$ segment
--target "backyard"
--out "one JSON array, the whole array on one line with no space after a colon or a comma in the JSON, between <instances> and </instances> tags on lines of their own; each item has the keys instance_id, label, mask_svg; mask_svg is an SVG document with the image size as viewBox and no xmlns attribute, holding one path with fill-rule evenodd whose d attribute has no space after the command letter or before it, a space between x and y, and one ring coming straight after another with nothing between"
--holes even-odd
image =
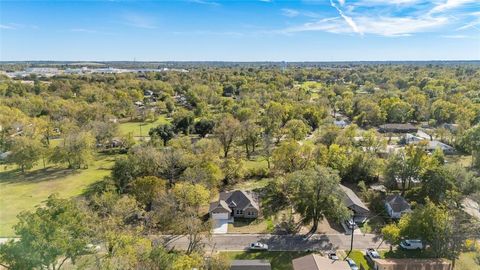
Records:
<instances>
[{"instance_id":1,"label":"backyard","mask_svg":"<svg viewBox=\"0 0 480 270\"><path fill-rule=\"evenodd\" d=\"M304 256L310 253L306 252L282 251L269 251L267 252L221 252L221 255L227 256L229 259L233 260L240 259L244 260L249 259L264 259L270 261L273 270L289 270L293 269L292 266L292 260L296 258Z\"/></svg>"},{"instance_id":2,"label":"backyard","mask_svg":"<svg viewBox=\"0 0 480 270\"><path fill-rule=\"evenodd\" d=\"M37 205L41 204L50 194L57 193L62 197L71 197L80 195L88 185L97 181L110 174L110 169L116 157L110 156L99 155L95 161L86 169L74 170L48 165L45 169L40 164L24 174L14 165L0 167L0 237L10 237L15 235L12 227L17 221L16 216L21 212L27 210L32 210Z\"/></svg>"}]
</instances>

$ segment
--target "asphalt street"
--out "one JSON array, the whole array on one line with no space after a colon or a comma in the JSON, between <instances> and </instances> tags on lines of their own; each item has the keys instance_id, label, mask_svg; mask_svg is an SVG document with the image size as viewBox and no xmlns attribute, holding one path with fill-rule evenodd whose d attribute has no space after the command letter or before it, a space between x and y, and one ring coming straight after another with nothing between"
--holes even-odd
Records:
<instances>
[{"instance_id":1,"label":"asphalt street","mask_svg":"<svg viewBox=\"0 0 480 270\"><path fill-rule=\"evenodd\" d=\"M210 239L205 239L203 243L205 244L205 249L209 249L221 251L232 250L243 250L247 248L249 244L257 241L267 244L272 251L298 251L315 250L324 251L341 249L346 250L350 249L350 242L351 236L342 234L316 234L307 239L302 235L298 235L294 236L290 235L253 234L252 234L225 234L221 235L212 235ZM379 248L385 249L389 246L381 240L377 235L369 234L355 234L353 247L354 249ZM189 240L183 236L162 236L155 239L159 240L163 237L167 242L168 248L182 249L186 249Z\"/></svg>"}]
</instances>

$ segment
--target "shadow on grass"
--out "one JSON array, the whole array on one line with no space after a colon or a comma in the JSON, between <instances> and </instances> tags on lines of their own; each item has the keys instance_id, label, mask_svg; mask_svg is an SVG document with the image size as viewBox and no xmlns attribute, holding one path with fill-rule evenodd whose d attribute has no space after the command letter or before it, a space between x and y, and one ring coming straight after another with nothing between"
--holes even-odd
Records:
<instances>
[{"instance_id":1,"label":"shadow on grass","mask_svg":"<svg viewBox=\"0 0 480 270\"><path fill-rule=\"evenodd\" d=\"M427 249L428 250L408 250L400 249L400 248L395 250L386 252L382 255L386 258L433 258L435 257L433 253Z\"/></svg>"},{"instance_id":2,"label":"shadow on grass","mask_svg":"<svg viewBox=\"0 0 480 270\"><path fill-rule=\"evenodd\" d=\"M64 168L52 167L47 167L45 168L36 170L22 173L20 169L10 170L11 171L0 172L0 183L20 183L24 182L35 183L46 181L53 180L65 177L70 175L77 174L81 172L81 170L77 170Z\"/></svg>"},{"instance_id":3,"label":"shadow on grass","mask_svg":"<svg viewBox=\"0 0 480 270\"><path fill-rule=\"evenodd\" d=\"M266 252L224 252L223 254L227 255L231 260L261 259L267 260L271 263L272 269L284 270L288 270L292 269L292 260L309 254L309 252L297 251L270 251Z\"/></svg>"}]
</instances>

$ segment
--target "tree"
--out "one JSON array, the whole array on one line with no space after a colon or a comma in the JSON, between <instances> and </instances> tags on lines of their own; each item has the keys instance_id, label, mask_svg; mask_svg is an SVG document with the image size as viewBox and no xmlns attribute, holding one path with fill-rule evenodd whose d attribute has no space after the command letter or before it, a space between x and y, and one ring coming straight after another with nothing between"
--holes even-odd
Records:
<instances>
[{"instance_id":1,"label":"tree","mask_svg":"<svg viewBox=\"0 0 480 270\"><path fill-rule=\"evenodd\" d=\"M417 181L420 179L421 171L425 162L426 155L423 149L416 147L410 146L406 148L406 151L400 151L390 156L385 167L384 175L386 184L392 189L397 189L399 181L401 184L401 189L403 195L407 189L411 189L413 181Z\"/></svg>"},{"instance_id":2,"label":"tree","mask_svg":"<svg viewBox=\"0 0 480 270\"><path fill-rule=\"evenodd\" d=\"M285 132L288 136L290 138L297 141L305 139L305 137L310 130L309 126L308 126L301 120L296 119L292 119L287 122L284 127Z\"/></svg>"},{"instance_id":3,"label":"tree","mask_svg":"<svg viewBox=\"0 0 480 270\"><path fill-rule=\"evenodd\" d=\"M72 132L66 135L63 141L63 144L55 147L50 158L51 161L55 163L67 163L69 168L77 169L83 167L87 167L89 163L93 160L94 149L95 145L95 139L90 132L80 131L82 132Z\"/></svg>"},{"instance_id":4,"label":"tree","mask_svg":"<svg viewBox=\"0 0 480 270\"><path fill-rule=\"evenodd\" d=\"M248 159L250 159L251 153L255 151L255 148L258 142L260 133L260 127L250 120L247 120L243 122L242 121L241 126L240 135L242 143L244 144L246 153Z\"/></svg>"},{"instance_id":5,"label":"tree","mask_svg":"<svg viewBox=\"0 0 480 270\"><path fill-rule=\"evenodd\" d=\"M431 167L426 170L421 177L422 181L421 193L435 203L439 203L452 198L451 195L456 195L451 192L457 192L457 188L455 184L453 176L442 166L434 166L436 167Z\"/></svg>"},{"instance_id":6,"label":"tree","mask_svg":"<svg viewBox=\"0 0 480 270\"><path fill-rule=\"evenodd\" d=\"M157 177L153 176L144 177L138 178L133 181L131 185L131 192L138 202L142 203L146 208L147 211L151 210L151 207L155 197L162 193L166 192L166 181Z\"/></svg>"},{"instance_id":7,"label":"tree","mask_svg":"<svg viewBox=\"0 0 480 270\"><path fill-rule=\"evenodd\" d=\"M223 146L224 158L227 158L231 147L236 138L238 137L240 129L240 122L231 115L227 114L218 122L214 132L217 137L222 145Z\"/></svg>"},{"instance_id":8,"label":"tree","mask_svg":"<svg viewBox=\"0 0 480 270\"><path fill-rule=\"evenodd\" d=\"M11 240L5 244L0 246L0 258L3 263L8 265L9 269L31 269L33 268L54 270L61 269L65 262L69 260L74 264L80 256L87 254L91 252L87 247L91 242L92 233L85 214L72 200L60 199L56 195L51 195L45 202L45 207L39 207L33 212L22 212L18 217L19 221L14 227L15 233L19 238L18 242Z\"/></svg>"},{"instance_id":9,"label":"tree","mask_svg":"<svg viewBox=\"0 0 480 270\"><path fill-rule=\"evenodd\" d=\"M180 209L184 209L191 208L198 212L200 206L204 205L208 203L210 198L210 191L206 189L203 185L199 184L183 183L176 183L172 190L173 194L177 201Z\"/></svg>"},{"instance_id":10,"label":"tree","mask_svg":"<svg viewBox=\"0 0 480 270\"><path fill-rule=\"evenodd\" d=\"M8 157L9 162L17 164L21 169L22 173L29 169L33 168L33 167L41 156L43 151L43 148L40 142L32 138L20 136L16 136L13 140L12 145L10 149L11 153Z\"/></svg>"},{"instance_id":11,"label":"tree","mask_svg":"<svg viewBox=\"0 0 480 270\"><path fill-rule=\"evenodd\" d=\"M168 123L166 124L162 124L158 126L155 128L150 129L149 134L151 137L154 134L158 135L162 140L163 141L163 145L166 146L167 142L175 136L174 126Z\"/></svg>"},{"instance_id":12,"label":"tree","mask_svg":"<svg viewBox=\"0 0 480 270\"><path fill-rule=\"evenodd\" d=\"M187 136L190 132L191 128L194 121L194 116L193 112L185 110L186 109L179 109L173 116L173 120L172 122L174 127L177 132L183 132Z\"/></svg>"},{"instance_id":13,"label":"tree","mask_svg":"<svg viewBox=\"0 0 480 270\"><path fill-rule=\"evenodd\" d=\"M383 237L384 240L390 244L390 250L391 252L393 248L392 245L398 244L401 238L400 235L400 228L395 224L389 224L382 228L381 233Z\"/></svg>"},{"instance_id":14,"label":"tree","mask_svg":"<svg viewBox=\"0 0 480 270\"><path fill-rule=\"evenodd\" d=\"M273 163L276 169L286 172L292 172L297 170L301 170L307 168L312 163L313 159L313 147L311 144L305 143L301 145L295 141L290 140L282 142L273 152L272 157Z\"/></svg>"},{"instance_id":15,"label":"tree","mask_svg":"<svg viewBox=\"0 0 480 270\"><path fill-rule=\"evenodd\" d=\"M215 122L214 121L210 119L203 118L196 122L194 126L195 132L201 136L203 138L208 134L212 133L215 126Z\"/></svg>"},{"instance_id":16,"label":"tree","mask_svg":"<svg viewBox=\"0 0 480 270\"><path fill-rule=\"evenodd\" d=\"M290 194L290 200L296 212L300 214L304 223L308 223L313 222L311 233L315 232L321 219L327 217L340 221L348 216L348 210L344 205L342 200L343 196L339 186L340 180L338 173L329 168L317 166L317 167L294 172L286 176L288 194Z\"/></svg>"},{"instance_id":17,"label":"tree","mask_svg":"<svg viewBox=\"0 0 480 270\"><path fill-rule=\"evenodd\" d=\"M480 125L476 125L468 130L466 132L464 135L461 139L460 143L464 149L465 149L470 153L472 154L472 166L475 166L476 168L480 168Z\"/></svg>"}]
</instances>

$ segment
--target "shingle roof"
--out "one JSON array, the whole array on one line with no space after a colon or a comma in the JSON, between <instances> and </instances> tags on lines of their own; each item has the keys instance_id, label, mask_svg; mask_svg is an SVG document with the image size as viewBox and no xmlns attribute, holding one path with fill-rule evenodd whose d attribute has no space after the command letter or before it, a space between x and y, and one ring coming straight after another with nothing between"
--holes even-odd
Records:
<instances>
[{"instance_id":1,"label":"shingle roof","mask_svg":"<svg viewBox=\"0 0 480 270\"><path fill-rule=\"evenodd\" d=\"M328 258L321 256L317 254L311 254L306 256L295 259L292 261L293 269L296 270L350 270L349 264L345 261L341 260L334 261Z\"/></svg>"},{"instance_id":2,"label":"shingle roof","mask_svg":"<svg viewBox=\"0 0 480 270\"><path fill-rule=\"evenodd\" d=\"M375 259L374 261L376 266L380 266L379 270L380 269L402 270L407 269L430 270L428 269L437 270L451 270L452 266L450 261L445 259Z\"/></svg>"},{"instance_id":3,"label":"shingle roof","mask_svg":"<svg viewBox=\"0 0 480 270\"><path fill-rule=\"evenodd\" d=\"M254 198L248 193L244 191L238 190L231 192L224 192L220 193L220 200L224 200L229 206L232 205L238 209L242 209L242 210L250 206L250 205L254 208L258 210L259 210L259 208L258 204Z\"/></svg>"},{"instance_id":4,"label":"shingle roof","mask_svg":"<svg viewBox=\"0 0 480 270\"><path fill-rule=\"evenodd\" d=\"M407 211L405 210L410 210L410 206L408 202L401 196L398 194L394 194L392 195L388 195L386 198L386 203L389 204L393 211L398 212Z\"/></svg>"},{"instance_id":5,"label":"shingle roof","mask_svg":"<svg viewBox=\"0 0 480 270\"><path fill-rule=\"evenodd\" d=\"M227 203L223 200L219 200L219 201L211 203L210 202L209 212L210 212L218 208L224 209L225 211L230 212L232 211L229 207Z\"/></svg>"},{"instance_id":6,"label":"shingle roof","mask_svg":"<svg viewBox=\"0 0 480 270\"><path fill-rule=\"evenodd\" d=\"M369 212L369 209L351 189L346 187L347 186L340 185L340 186L343 191L345 195L344 198L344 202L347 207L359 212Z\"/></svg>"}]
</instances>

